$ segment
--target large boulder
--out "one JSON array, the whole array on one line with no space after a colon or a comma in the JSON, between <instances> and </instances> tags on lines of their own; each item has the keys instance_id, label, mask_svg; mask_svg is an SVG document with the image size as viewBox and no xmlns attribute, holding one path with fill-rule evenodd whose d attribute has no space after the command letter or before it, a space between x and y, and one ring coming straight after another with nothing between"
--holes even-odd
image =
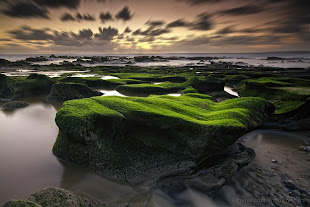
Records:
<instances>
[{"instance_id":1,"label":"large boulder","mask_svg":"<svg viewBox=\"0 0 310 207\"><path fill-rule=\"evenodd\" d=\"M23 108L29 106L29 103L21 101L10 101L12 102L8 102L2 105L1 106L0 108L3 109L14 109Z\"/></svg>"},{"instance_id":2,"label":"large boulder","mask_svg":"<svg viewBox=\"0 0 310 207\"><path fill-rule=\"evenodd\" d=\"M50 102L61 102L69 100L85 98L88 98L94 96L99 96L103 94L103 93L96 91L94 91L88 87L84 84L72 83L57 83L53 85L51 90L46 100Z\"/></svg>"},{"instance_id":3,"label":"large boulder","mask_svg":"<svg viewBox=\"0 0 310 207\"><path fill-rule=\"evenodd\" d=\"M17 96L18 96L18 94L22 93L22 85L17 81L10 77L3 75L5 74L0 74L0 100L10 100Z\"/></svg>"},{"instance_id":4,"label":"large boulder","mask_svg":"<svg viewBox=\"0 0 310 207\"><path fill-rule=\"evenodd\" d=\"M6 203L3 207L108 207L104 204L89 196L76 192L69 191L64 189L52 187L48 187L33 194L25 200L13 200Z\"/></svg>"},{"instance_id":5,"label":"large boulder","mask_svg":"<svg viewBox=\"0 0 310 207\"><path fill-rule=\"evenodd\" d=\"M53 153L60 158L94 170L109 177L134 183L140 182L155 177L187 170L195 165L200 160L223 151L245 133L262 125L265 118L273 110L273 106L265 100L260 98L241 98L229 100L219 103L214 102L212 97L206 95L191 93L180 97L164 96L151 96L146 98L130 97L94 97L86 99L67 101L57 114L56 123L59 128L59 134L53 148Z\"/></svg>"}]
</instances>

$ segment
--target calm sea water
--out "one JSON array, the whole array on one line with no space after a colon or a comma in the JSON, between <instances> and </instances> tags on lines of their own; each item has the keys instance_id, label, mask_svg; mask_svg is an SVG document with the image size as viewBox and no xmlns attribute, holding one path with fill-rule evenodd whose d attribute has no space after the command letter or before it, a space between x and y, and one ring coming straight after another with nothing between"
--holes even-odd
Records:
<instances>
[{"instance_id":1,"label":"calm sea water","mask_svg":"<svg viewBox=\"0 0 310 207\"><path fill-rule=\"evenodd\" d=\"M220 59L216 60L217 63L219 61L237 63L235 64L245 65L243 63L249 65L258 66L260 65L272 67L295 68L310 68L310 52L271 52L269 53L180 53L158 54L92 54L68 54L71 56L111 56L118 57L123 56L131 58L135 56L146 55L158 55L164 57L216 57ZM165 66L206 65L211 63L208 61L202 63L198 61L190 60L171 60L167 62L145 62L135 63L135 65L140 66ZM33 57L44 56L49 57L49 54L26 54L21 55L0 55L0 57L12 61L23 60L29 57ZM58 59L50 59L49 61L37 62L33 64L45 65L52 64L59 64L64 61L72 62L76 60L76 58L68 59L64 59L60 58ZM127 64L117 61L110 61L105 63L91 64L84 63L81 65L87 66L110 65L119 66L123 66ZM266 60L267 56L268 57L295 58L292 60L271 60L273 61ZM65 54L58 54L61 55L67 55ZM239 62L243 62L242 64Z\"/></svg>"}]
</instances>

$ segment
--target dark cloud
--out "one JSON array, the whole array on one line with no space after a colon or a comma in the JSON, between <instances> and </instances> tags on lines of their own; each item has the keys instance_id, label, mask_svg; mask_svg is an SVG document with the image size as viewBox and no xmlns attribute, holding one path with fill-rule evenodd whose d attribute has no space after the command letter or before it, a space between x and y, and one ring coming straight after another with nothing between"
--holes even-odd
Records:
<instances>
[{"instance_id":1,"label":"dark cloud","mask_svg":"<svg viewBox=\"0 0 310 207\"><path fill-rule=\"evenodd\" d=\"M100 45L105 44L111 41L114 37L118 35L118 30L114 28L108 27L110 28L99 28L99 33L95 33L95 35L91 29L81 29L78 33L70 32L62 32L54 30L48 28L42 29L35 29L28 26L24 26L19 29L10 31L7 33L14 39L30 42L29 41L39 42L38 41L52 42L57 46L67 46L76 47L96 45Z\"/></svg>"},{"instance_id":2,"label":"dark cloud","mask_svg":"<svg viewBox=\"0 0 310 207\"><path fill-rule=\"evenodd\" d=\"M196 30L200 30L205 31L209 30L213 28L214 24L212 20L212 15L208 13L205 12L197 15L194 21L190 22L184 21L186 20L181 19L171 22L166 25L166 29L167 28L184 27L189 29Z\"/></svg>"},{"instance_id":3,"label":"dark cloud","mask_svg":"<svg viewBox=\"0 0 310 207\"><path fill-rule=\"evenodd\" d=\"M82 20L87 21L95 21L95 18L91 15L87 13L88 14L84 14L76 13L76 19L79 21L84 21Z\"/></svg>"},{"instance_id":4,"label":"dark cloud","mask_svg":"<svg viewBox=\"0 0 310 207\"><path fill-rule=\"evenodd\" d=\"M217 31L216 34L230 34L234 32L235 32L234 26L230 26L223 28Z\"/></svg>"},{"instance_id":5,"label":"dark cloud","mask_svg":"<svg viewBox=\"0 0 310 207\"><path fill-rule=\"evenodd\" d=\"M112 14L109 12L105 12L107 13L101 12L103 13L100 13L99 17L102 23L104 23L113 19Z\"/></svg>"},{"instance_id":6,"label":"dark cloud","mask_svg":"<svg viewBox=\"0 0 310 207\"><path fill-rule=\"evenodd\" d=\"M255 14L263 11L263 10L262 6L254 5L244 5L246 6L242 6L230 9L220 11L218 14L223 15L229 15L233 16L248 15Z\"/></svg>"},{"instance_id":7,"label":"dark cloud","mask_svg":"<svg viewBox=\"0 0 310 207\"><path fill-rule=\"evenodd\" d=\"M129 33L133 31L128 27L125 27L127 28L124 30L124 33Z\"/></svg>"},{"instance_id":8,"label":"dark cloud","mask_svg":"<svg viewBox=\"0 0 310 207\"><path fill-rule=\"evenodd\" d=\"M65 22L66 21L76 21L76 20L72 15L68 13L64 13L60 18L60 20Z\"/></svg>"},{"instance_id":9,"label":"dark cloud","mask_svg":"<svg viewBox=\"0 0 310 207\"><path fill-rule=\"evenodd\" d=\"M132 18L134 14L132 14L129 8L130 7L125 6L120 12L116 14L115 18L118 19L125 21L129 21L131 18L132 20Z\"/></svg>"},{"instance_id":10,"label":"dark cloud","mask_svg":"<svg viewBox=\"0 0 310 207\"><path fill-rule=\"evenodd\" d=\"M158 20L156 21L148 21L144 24L155 27L164 25L166 23L164 21Z\"/></svg>"},{"instance_id":11,"label":"dark cloud","mask_svg":"<svg viewBox=\"0 0 310 207\"><path fill-rule=\"evenodd\" d=\"M8 8L2 11L2 13L8 16L18 18L40 18L49 19L48 13L47 9L43 8L42 8L31 2L19 2L19 3L12 5L8 6Z\"/></svg>"},{"instance_id":12,"label":"dark cloud","mask_svg":"<svg viewBox=\"0 0 310 207\"><path fill-rule=\"evenodd\" d=\"M60 20L64 22L67 21L95 21L95 17L89 14L82 14L78 12L74 16L68 13L64 13L60 18Z\"/></svg>"},{"instance_id":13,"label":"dark cloud","mask_svg":"<svg viewBox=\"0 0 310 207\"><path fill-rule=\"evenodd\" d=\"M92 30L88 29L84 29L80 30L77 36L78 39L84 39L91 40L93 36L93 34Z\"/></svg>"},{"instance_id":14,"label":"dark cloud","mask_svg":"<svg viewBox=\"0 0 310 207\"><path fill-rule=\"evenodd\" d=\"M188 27L195 30L203 30L203 31L212 29L213 27L213 22L211 20L212 15L211 15L207 13L203 13L198 15L197 16L195 21L188 24L187 27Z\"/></svg>"},{"instance_id":15,"label":"dark cloud","mask_svg":"<svg viewBox=\"0 0 310 207\"><path fill-rule=\"evenodd\" d=\"M189 23L182 19L180 19L169 23L168 25L167 23L167 28L181 27L185 27L189 25Z\"/></svg>"},{"instance_id":16,"label":"dark cloud","mask_svg":"<svg viewBox=\"0 0 310 207\"><path fill-rule=\"evenodd\" d=\"M178 0L176 1L181 1L186 2L192 5L202 4L207 3L216 3L221 1L223 0Z\"/></svg>"},{"instance_id":17,"label":"dark cloud","mask_svg":"<svg viewBox=\"0 0 310 207\"><path fill-rule=\"evenodd\" d=\"M99 27L99 33L95 34L96 35L94 36L100 40L111 40L116 36L118 35L118 30L115 28L110 27L106 28L103 28Z\"/></svg>"},{"instance_id":18,"label":"dark cloud","mask_svg":"<svg viewBox=\"0 0 310 207\"><path fill-rule=\"evenodd\" d=\"M49 40L53 38L53 35L50 34L50 29L34 29L28 26L24 26L19 29L14 30L7 32L14 38L20 40Z\"/></svg>"},{"instance_id":19,"label":"dark cloud","mask_svg":"<svg viewBox=\"0 0 310 207\"><path fill-rule=\"evenodd\" d=\"M63 8L61 7L72 9L77 9L79 7L80 3L81 0L34 0L37 4L43 7L54 8Z\"/></svg>"},{"instance_id":20,"label":"dark cloud","mask_svg":"<svg viewBox=\"0 0 310 207\"><path fill-rule=\"evenodd\" d=\"M149 36L149 37L154 36L159 36L166 33L170 33L171 31L169 29L165 28L161 28L153 26L149 26L149 28L143 31L140 29L138 29L132 33L132 35Z\"/></svg>"}]
</instances>

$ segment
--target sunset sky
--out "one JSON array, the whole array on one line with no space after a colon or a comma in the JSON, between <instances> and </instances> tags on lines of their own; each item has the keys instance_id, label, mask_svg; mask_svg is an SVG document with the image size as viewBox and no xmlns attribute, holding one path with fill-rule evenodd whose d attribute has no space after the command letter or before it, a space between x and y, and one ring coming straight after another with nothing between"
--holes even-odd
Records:
<instances>
[{"instance_id":1,"label":"sunset sky","mask_svg":"<svg viewBox=\"0 0 310 207\"><path fill-rule=\"evenodd\" d=\"M167 53L225 53L279 51L310 51L310 0L304 0L158 0L154 1L148 0L0 0L0 54L48 54L52 53L59 54L108 54Z\"/></svg>"}]
</instances>

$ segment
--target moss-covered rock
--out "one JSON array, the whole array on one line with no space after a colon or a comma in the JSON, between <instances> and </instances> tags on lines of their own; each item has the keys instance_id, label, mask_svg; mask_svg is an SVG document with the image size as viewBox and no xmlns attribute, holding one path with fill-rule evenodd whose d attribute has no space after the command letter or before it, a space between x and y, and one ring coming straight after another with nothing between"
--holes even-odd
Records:
<instances>
[{"instance_id":1,"label":"moss-covered rock","mask_svg":"<svg viewBox=\"0 0 310 207\"><path fill-rule=\"evenodd\" d=\"M69 191L64 189L52 187L48 187L33 194L26 200L13 200L6 203L3 207L106 207L108 206L89 196L76 192Z\"/></svg>"},{"instance_id":2,"label":"moss-covered rock","mask_svg":"<svg viewBox=\"0 0 310 207\"><path fill-rule=\"evenodd\" d=\"M121 85L116 88L117 91L123 94L130 96L134 95L139 96L147 96L153 94L161 95L163 94L176 93L186 88L187 87L192 85L198 82L198 78L194 77L186 81L187 82L179 83L165 82L158 84L151 84L147 83L143 84L137 84Z\"/></svg>"},{"instance_id":3,"label":"moss-covered rock","mask_svg":"<svg viewBox=\"0 0 310 207\"><path fill-rule=\"evenodd\" d=\"M17 81L10 77L6 76L2 74L0 74L0 100L10 100L22 93L22 85Z\"/></svg>"},{"instance_id":4,"label":"moss-covered rock","mask_svg":"<svg viewBox=\"0 0 310 207\"><path fill-rule=\"evenodd\" d=\"M200 78L199 81L193 84L192 83L192 87L198 91L200 93L205 93L213 91L223 91L224 89L225 82L217 78L211 77L203 77L205 78Z\"/></svg>"},{"instance_id":5,"label":"moss-covered rock","mask_svg":"<svg viewBox=\"0 0 310 207\"><path fill-rule=\"evenodd\" d=\"M235 90L243 97L261 97L267 99L275 105L276 109L275 114L290 114L307 103L310 96L310 81L302 79L295 78L279 77L265 77L263 78L253 79L249 79L245 80L238 84Z\"/></svg>"},{"instance_id":6,"label":"moss-covered rock","mask_svg":"<svg viewBox=\"0 0 310 207\"><path fill-rule=\"evenodd\" d=\"M196 93L184 95L179 97L165 96L151 96L147 98L129 97L94 97L87 99L76 100L65 102L63 107L57 112L56 123L60 129L59 134L53 148L54 154L63 159L92 169L106 176L135 183L155 176L186 169L194 165L196 161L219 152L235 142L238 138L250 130L259 127L268 113L272 112L273 106L262 98L240 98L218 103L214 102L212 97Z\"/></svg>"},{"instance_id":7,"label":"moss-covered rock","mask_svg":"<svg viewBox=\"0 0 310 207\"><path fill-rule=\"evenodd\" d=\"M12 102L8 102L2 105L1 106L0 108L3 109L12 109L23 108L29 106L29 103L21 101L10 101Z\"/></svg>"},{"instance_id":8,"label":"moss-covered rock","mask_svg":"<svg viewBox=\"0 0 310 207\"><path fill-rule=\"evenodd\" d=\"M102 95L102 93L97 91L94 91L88 87L84 84L70 83L57 83L53 85L51 90L46 100L50 102L61 102L69 100L85 98L88 98L94 96L98 96Z\"/></svg>"},{"instance_id":9,"label":"moss-covered rock","mask_svg":"<svg viewBox=\"0 0 310 207\"><path fill-rule=\"evenodd\" d=\"M32 74L22 81L21 82L23 86L23 90L25 94L47 94L50 92L52 85L56 82L47 76L40 74Z\"/></svg>"}]
</instances>

